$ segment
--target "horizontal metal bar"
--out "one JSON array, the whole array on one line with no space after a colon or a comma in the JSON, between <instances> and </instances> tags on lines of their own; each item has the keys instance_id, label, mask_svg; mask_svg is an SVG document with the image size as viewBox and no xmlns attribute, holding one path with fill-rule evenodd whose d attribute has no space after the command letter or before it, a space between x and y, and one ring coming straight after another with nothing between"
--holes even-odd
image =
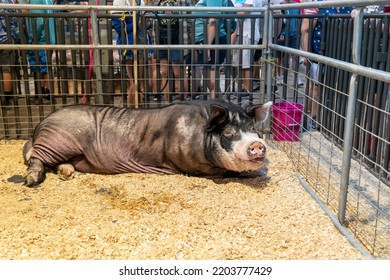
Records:
<instances>
[{"instance_id":1,"label":"horizontal metal bar","mask_svg":"<svg viewBox=\"0 0 390 280\"><path fill-rule=\"evenodd\" d=\"M331 58L325 56L319 55L313 53L295 49L282 46L276 44L270 43L269 46L272 49L300 56L332 66L336 67L340 69L348 71L352 73L357 73L355 74L375 79L380 80L387 83L390 83L390 73L388 72L375 69L354 64Z\"/></svg>"},{"instance_id":2,"label":"horizontal metal bar","mask_svg":"<svg viewBox=\"0 0 390 280\"><path fill-rule=\"evenodd\" d=\"M372 5L380 5L389 4L389 0L347 0L349 1L341 0L332 0L332 1L310 2L304 3L284 4L280 4L270 5L270 9L272 10L291 9L300 9L316 7L314 8L336 7L353 7L351 6L362 7Z\"/></svg>"},{"instance_id":3,"label":"horizontal metal bar","mask_svg":"<svg viewBox=\"0 0 390 280\"><path fill-rule=\"evenodd\" d=\"M247 7L243 8L235 7L207 7L185 6L176 6L172 7L164 6L129 6L95 5L46 5L24 4L0 4L0 9L15 9L19 10L23 9L28 10L69 10L88 11L92 10L101 11L109 11L114 12L116 11L121 13L125 11L135 11L140 12L144 11L153 13L157 11L173 11L186 12L188 11L205 12L263 12L267 10L267 7L255 8L251 8Z\"/></svg>"},{"instance_id":4,"label":"horizontal metal bar","mask_svg":"<svg viewBox=\"0 0 390 280\"><path fill-rule=\"evenodd\" d=\"M93 45L88 44L82 45L58 45L36 44L32 45L28 44L1 44L2 49L13 50L78 50L90 50L91 48L95 49L104 50L114 50L135 49L137 50L154 49L154 50L159 49L169 50L176 49L182 50L193 49L229 49L233 50L240 49L253 49L251 50L261 49L265 48L265 45L254 44L252 45L225 45L215 44L211 45L205 44L192 44L186 45L182 44L178 45L173 44L167 45L150 45L146 44L128 45Z\"/></svg>"}]
</instances>

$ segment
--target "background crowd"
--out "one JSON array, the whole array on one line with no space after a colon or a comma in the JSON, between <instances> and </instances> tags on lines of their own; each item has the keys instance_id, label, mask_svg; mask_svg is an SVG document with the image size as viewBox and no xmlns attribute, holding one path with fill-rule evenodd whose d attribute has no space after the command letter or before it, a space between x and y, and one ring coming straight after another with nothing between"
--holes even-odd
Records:
<instances>
[{"instance_id":1,"label":"background crowd","mask_svg":"<svg viewBox=\"0 0 390 280\"><path fill-rule=\"evenodd\" d=\"M130 46L134 44L142 44L167 46L167 49L150 49L143 51L128 49L119 52L124 63L128 80L127 97L127 106L136 104L136 96L142 103L145 93L152 93L168 104L176 98L187 99L193 92L207 94L207 98L221 97L224 92L220 85L219 76L225 65L233 65L234 87L232 98L252 98L253 92L260 89L260 59L262 55L260 50L242 48L237 50L221 49L205 49L201 46L207 44L248 46L262 43L262 24L258 12L254 11L231 13L236 16L221 20L219 11L196 11L191 13L197 18L184 17L189 11L174 11L170 13L161 10L151 13L152 17L138 17L139 22L135 22L132 13L119 8L111 13L119 16L112 18L112 27L116 34L116 44ZM303 15L325 15L353 13L353 7L340 8L302 9L282 9L276 13L290 16L279 19L276 23L274 37L277 44L312 52L318 54L322 54L321 39L324 18L322 16L314 19L310 27L308 18ZM7 22L12 26L7 27L6 16L0 16L0 44L19 43L21 33L25 34L28 43L48 45L56 43L56 27L53 18L33 16L26 21L13 17ZM112 6L137 6L186 7L225 7L260 8L269 4L292 4L299 0L176 0L113 0ZM36 104L49 104L54 102L48 68L51 63L51 55L45 50L28 50L28 63L35 82L35 94L32 102ZM316 118L317 87L319 72L318 64L314 61L301 60L293 55L284 55L280 52L274 52L277 63L275 81L277 85L285 84L289 81L285 69L292 68L297 69L309 63L311 81L309 90L312 107L311 111L312 117ZM10 105L14 94L10 65L16 64L9 50L0 49L0 59L2 79L1 88L3 104ZM0 3L20 4L36 4L53 5L52 0L0 0ZM196 44L200 46L197 50L173 48L174 45ZM388 12L389 6L380 6L375 8L367 7L368 12ZM33 14L53 14L53 10L35 10L23 11ZM14 13L17 9L2 9L6 13ZM303 82L298 74L297 86L302 86ZM149 65L142 67L135 71L137 65Z\"/></svg>"}]
</instances>

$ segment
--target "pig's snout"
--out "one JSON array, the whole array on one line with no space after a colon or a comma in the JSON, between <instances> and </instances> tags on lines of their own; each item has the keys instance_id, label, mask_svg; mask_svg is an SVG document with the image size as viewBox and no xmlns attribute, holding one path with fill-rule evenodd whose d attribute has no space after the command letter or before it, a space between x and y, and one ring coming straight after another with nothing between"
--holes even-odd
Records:
<instances>
[{"instance_id":1,"label":"pig's snout","mask_svg":"<svg viewBox=\"0 0 390 280\"><path fill-rule=\"evenodd\" d=\"M248 154L251 159L261 159L265 157L266 149L265 145L262 143L258 141L254 141L248 148Z\"/></svg>"}]
</instances>

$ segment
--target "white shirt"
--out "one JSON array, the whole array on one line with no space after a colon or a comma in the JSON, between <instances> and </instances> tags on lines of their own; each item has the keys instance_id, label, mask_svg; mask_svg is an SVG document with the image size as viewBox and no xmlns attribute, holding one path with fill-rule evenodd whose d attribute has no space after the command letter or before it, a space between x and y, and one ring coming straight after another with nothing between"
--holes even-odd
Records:
<instances>
[{"instance_id":1,"label":"white shirt","mask_svg":"<svg viewBox=\"0 0 390 280\"><path fill-rule=\"evenodd\" d=\"M133 6L133 0L113 0L113 6ZM120 13L124 12L122 9L121 11L117 10L113 11L115 10L111 11L111 13ZM145 4L143 0L140 1L140 6L144 6Z\"/></svg>"},{"instance_id":2,"label":"white shirt","mask_svg":"<svg viewBox=\"0 0 390 280\"><path fill-rule=\"evenodd\" d=\"M251 7L260 8L263 6L263 0L232 0L233 3L235 7L243 7L244 4L249 5L251 5ZM251 27L252 29L252 23L253 19L248 18L243 21L243 32L242 36L251 38L252 32ZM254 40L257 44L260 38L260 20L261 19L257 18L254 25L255 30L254 31ZM260 15L260 12L252 12L249 14L256 14ZM240 27L238 32L239 36L240 31Z\"/></svg>"}]
</instances>

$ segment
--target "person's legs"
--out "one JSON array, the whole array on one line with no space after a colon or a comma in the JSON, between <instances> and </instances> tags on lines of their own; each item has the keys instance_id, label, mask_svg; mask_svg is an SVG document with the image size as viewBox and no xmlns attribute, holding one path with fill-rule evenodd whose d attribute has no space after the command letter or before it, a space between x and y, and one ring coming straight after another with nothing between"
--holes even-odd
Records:
<instances>
[{"instance_id":1,"label":"person's legs","mask_svg":"<svg viewBox=\"0 0 390 280\"><path fill-rule=\"evenodd\" d=\"M11 62L10 58L12 53L8 50L0 50L0 66L2 71L3 89L5 97L5 101L8 106L10 100L12 97L12 90L13 84L12 86L12 81L11 66L10 68Z\"/></svg>"},{"instance_id":2,"label":"person's legs","mask_svg":"<svg viewBox=\"0 0 390 280\"><path fill-rule=\"evenodd\" d=\"M5 72L3 72L3 86L5 98L5 105L9 105L12 98L12 77L11 73Z\"/></svg>"},{"instance_id":3,"label":"person's legs","mask_svg":"<svg viewBox=\"0 0 390 280\"><path fill-rule=\"evenodd\" d=\"M172 63L173 73L174 71L175 85L175 92L181 95L182 93L183 95L185 100L187 98L188 88L188 83L187 79L185 75L183 76L181 71L183 66L179 61L176 61ZM183 80L183 88L181 85Z\"/></svg>"},{"instance_id":4,"label":"person's legs","mask_svg":"<svg viewBox=\"0 0 390 280\"><path fill-rule=\"evenodd\" d=\"M133 73L134 87L134 88L137 93L139 97L138 103L144 103L144 94L146 90L145 71L145 65L148 58L147 57L145 53L146 52L142 52L138 54L137 74L137 80L135 80L135 77Z\"/></svg>"},{"instance_id":5,"label":"person's legs","mask_svg":"<svg viewBox=\"0 0 390 280\"><path fill-rule=\"evenodd\" d=\"M283 82L283 75L282 62L283 58L281 52L278 52L278 54L276 60L276 65L277 63L276 70L276 83L277 85L281 85Z\"/></svg>"},{"instance_id":6,"label":"person's legs","mask_svg":"<svg viewBox=\"0 0 390 280\"><path fill-rule=\"evenodd\" d=\"M37 106L40 102L42 97L43 104L48 104L50 100L49 79L47 63L46 52L45 50L28 50L28 58L31 71L34 75L35 95L31 102L34 102Z\"/></svg>"},{"instance_id":7,"label":"person's legs","mask_svg":"<svg viewBox=\"0 0 390 280\"><path fill-rule=\"evenodd\" d=\"M195 86L195 88L198 92L199 88L202 91L200 88L202 77L202 76L205 72L206 71L205 68L209 68L208 67L205 61L204 63L204 54L207 52L204 50L198 50L196 53L196 61L197 65L195 68L195 73L193 73L192 72ZM203 82L207 84L205 75L203 77Z\"/></svg>"},{"instance_id":8,"label":"person's legs","mask_svg":"<svg viewBox=\"0 0 390 280\"><path fill-rule=\"evenodd\" d=\"M39 66L40 76L40 85L42 93L43 98L50 100L49 80L48 70L47 55L46 51L44 50L39 50L38 52L40 64Z\"/></svg>"},{"instance_id":9,"label":"person's legs","mask_svg":"<svg viewBox=\"0 0 390 280\"><path fill-rule=\"evenodd\" d=\"M211 49L210 53L210 58L211 58L209 62L208 73L207 73L209 78L208 85L210 93L210 97L211 99L215 99L217 94L221 93L220 92L220 88L216 89L215 85L216 79L216 69L220 69L218 67L222 65L225 60L227 52L226 49L220 49L216 51ZM227 44L227 38L228 37L224 36L219 38L219 44Z\"/></svg>"},{"instance_id":10,"label":"person's legs","mask_svg":"<svg viewBox=\"0 0 390 280\"><path fill-rule=\"evenodd\" d=\"M149 85L151 85L150 86L149 90L155 93L157 92L157 64L156 60L155 55L153 52L151 55L149 71L149 77L152 77L152 80Z\"/></svg>"},{"instance_id":11,"label":"person's legs","mask_svg":"<svg viewBox=\"0 0 390 280\"><path fill-rule=\"evenodd\" d=\"M242 51L242 69L243 87L245 91L250 92L250 84L251 80L252 80L250 76L251 64L250 58L251 54L251 50L246 49ZM249 42L245 42L243 43L248 43L249 45Z\"/></svg>"},{"instance_id":12,"label":"person's legs","mask_svg":"<svg viewBox=\"0 0 390 280\"><path fill-rule=\"evenodd\" d=\"M316 122L318 107L318 91L319 71L319 67L317 63L313 63L311 64L310 73L310 77L311 79L309 87L309 103L308 105L311 111L310 110L310 115L312 119L311 126L314 130L316 127Z\"/></svg>"},{"instance_id":13,"label":"person's legs","mask_svg":"<svg viewBox=\"0 0 390 280\"><path fill-rule=\"evenodd\" d=\"M172 64L172 68L174 76L175 86L175 92L178 94L184 94L184 98L187 98L188 86L187 87L188 84L185 72L185 64L184 57L182 58L179 50L172 50L171 52ZM182 86L183 83L183 88Z\"/></svg>"},{"instance_id":14,"label":"person's legs","mask_svg":"<svg viewBox=\"0 0 390 280\"><path fill-rule=\"evenodd\" d=\"M215 99L216 95L215 90L215 68L209 67L206 68L207 73L208 81L207 83L210 94L210 99Z\"/></svg>"},{"instance_id":15,"label":"person's legs","mask_svg":"<svg viewBox=\"0 0 390 280\"><path fill-rule=\"evenodd\" d=\"M7 93L11 93L12 91L12 76L10 72L3 72L3 84L4 92Z\"/></svg>"},{"instance_id":16,"label":"person's legs","mask_svg":"<svg viewBox=\"0 0 390 280\"><path fill-rule=\"evenodd\" d=\"M168 60L165 58L161 58L159 63L160 67L161 78L161 82L160 86L162 91L164 95L164 99L165 101L169 101L169 95L168 97L169 92L168 77L168 70L169 65L168 64Z\"/></svg>"},{"instance_id":17,"label":"person's legs","mask_svg":"<svg viewBox=\"0 0 390 280\"><path fill-rule=\"evenodd\" d=\"M135 93L134 91L135 87L134 82L134 78L133 67L134 67L132 59L127 59L126 62L126 72L129 79L129 83L127 99L127 106L130 107L134 106L135 104Z\"/></svg>"}]
</instances>

